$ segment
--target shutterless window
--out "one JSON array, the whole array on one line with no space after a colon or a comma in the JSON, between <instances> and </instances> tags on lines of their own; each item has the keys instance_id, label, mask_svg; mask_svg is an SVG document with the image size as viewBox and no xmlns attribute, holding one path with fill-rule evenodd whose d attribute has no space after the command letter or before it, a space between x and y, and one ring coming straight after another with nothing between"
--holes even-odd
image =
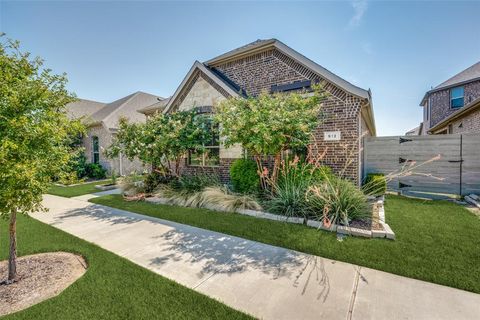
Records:
<instances>
[{"instance_id":1,"label":"shutterless window","mask_svg":"<svg viewBox=\"0 0 480 320\"><path fill-rule=\"evenodd\" d=\"M462 86L458 87L456 87L451 89L450 92L451 108L460 108L464 106L464 87Z\"/></svg>"},{"instance_id":2,"label":"shutterless window","mask_svg":"<svg viewBox=\"0 0 480 320\"><path fill-rule=\"evenodd\" d=\"M99 164L99 154L100 156L99 149L99 140L97 136L93 136L92 139L92 157L93 163Z\"/></svg>"},{"instance_id":3,"label":"shutterless window","mask_svg":"<svg viewBox=\"0 0 480 320\"><path fill-rule=\"evenodd\" d=\"M207 121L207 128L211 133L213 130L212 138L209 143L204 146L205 150L204 152L199 152L189 151L188 164L194 166L215 166L220 164L220 157L219 155L220 147L218 129L218 125L213 123L213 121Z\"/></svg>"}]
</instances>

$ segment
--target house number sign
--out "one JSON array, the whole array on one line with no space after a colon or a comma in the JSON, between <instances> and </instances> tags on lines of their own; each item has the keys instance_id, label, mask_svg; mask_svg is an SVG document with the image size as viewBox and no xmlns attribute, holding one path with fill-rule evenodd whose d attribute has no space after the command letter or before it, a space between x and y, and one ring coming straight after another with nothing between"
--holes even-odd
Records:
<instances>
[{"instance_id":1,"label":"house number sign","mask_svg":"<svg viewBox=\"0 0 480 320\"><path fill-rule=\"evenodd\" d=\"M341 138L341 132L339 131L327 131L325 132L324 133L324 141L339 141Z\"/></svg>"}]
</instances>

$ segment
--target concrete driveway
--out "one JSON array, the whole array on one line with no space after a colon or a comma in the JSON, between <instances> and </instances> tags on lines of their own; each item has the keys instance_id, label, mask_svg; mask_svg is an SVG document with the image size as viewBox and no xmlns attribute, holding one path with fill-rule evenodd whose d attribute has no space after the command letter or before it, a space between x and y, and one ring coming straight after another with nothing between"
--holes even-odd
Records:
<instances>
[{"instance_id":1,"label":"concrete driveway","mask_svg":"<svg viewBox=\"0 0 480 320\"><path fill-rule=\"evenodd\" d=\"M41 221L98 245L150 270L218 300L234 308L264 319L478 319L480 312L480 295L340 262L172 222L89 203L83 200L46 195L43 204L51 210L47 213L37 213L32 215Z\"/></svg>"}]
</instances>

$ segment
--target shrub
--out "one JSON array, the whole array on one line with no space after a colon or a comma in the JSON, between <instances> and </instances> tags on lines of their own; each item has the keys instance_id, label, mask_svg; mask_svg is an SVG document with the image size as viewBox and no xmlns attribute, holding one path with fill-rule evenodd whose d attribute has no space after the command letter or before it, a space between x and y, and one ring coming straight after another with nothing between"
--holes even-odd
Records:
<instances>
[{"instance_id":1,"label":"shrub","mask_svg":"<svg viewBox=\"0 0 480 320\"><path fill-rule=\"evenodd\" d=\"M233 212L239 209L261 210L261 206L250 196L244 195L233 194L223 187L207 187L201 191L191 192L184 190L178 190L169 186L163 185L157 190L157 196L158 196L167 200L169 204L191 207L200 207L212 210L225 211Z\"/></svg>"},{"instance_id":2,"label":"shrub","mask_svg":"<svg viewBox=\"0 0 480 320\"><path fill-rule=\"evenodd\" d=\"M193 175L188 175L180 176L177 180L173 180L169 185L174 189L180 191L192 192L196 192L203 191L206 187L219 186L221 185L219 178L216 175L201 173Z\"/></svg>"},{"instance_id":3,"label":"shrub","mask_svg":"<svg viewBox=\"0 0 480 320\"><path fill-rule=\"evenodd\" d=\"M152 193L159 185L164 184L170 183L175 178L172 176L156 170L145 176L144 180L143 180L146 194L147 193Z\"/></svg>"},{"instance_id":4,"label":"shrub","mask_svg":"<svg viewBox=\"0 0 480 320\"><path fill-rule=\"evenodd\" d=\"M333 175L330 168L326 166L317 167L311 164L299 161L299 157L295 157L292 161L287 161L282 165L280 175L277 182L274 185L274 192L267 203L268 209L272 212L288 216L308 217L313 214L306 197L307 190L311 187L316 185L327 179L331 179Z\"/></svg>"},{"instance_id":5,"label":"shrub","mask_svg":"<svg viewBox=\"0 0 480 320\"><path fill-rule=\"evenodd\" d=\"M234 161L230 168L230 177L232 184L233 188L236 192L243 193L254 193L258 190L260 185L259 180L258 170L255 161L248 159L239 159Z\"/></svg>"},{"instance_id":6,"label":"shrub","mask_svg":"<svg viewBox=\"0 0 480 320\"><path fill-rule=\"evenodd\" d=\"M310 208L316 215L319 220L323 221L326 226L333 224L349 225L352 220L365 218L371 216L370 207L367 201L366 195L349 180L334 177L326 179L321 183L309 188L307 192L307 200Z\"/></svg>"},{"instance_id":7,"label":"shrub","mask_svg":"<svg viewBox=\"0 0 480 320\"><path fill-rule=\"evenodd\" d=\"M363 184L363 190L366 195L377 196L379 196L385 194L387 188L387 184L385 176L383 173L369 173L366 177Z\"/></svg>"},{"instance_id":8,"label":"shrub","mask_svg":"<svg viewBox=\"0 0 480 320\"><path fill-rule=\"evenodd\" d=\"M88 163L85 168L86 175L90 178L95 179L102 179L106 178L106 171L101 165L94 163Z\"/></svg>"},{"instance_id":9,"label":"shrub","mask_svg":"<svg viewBox=\"0 0 480 320\"><path fill-rule=\"evenodd\" d=\"M64 185L70 185L79 183L83 182L83 179L79 179L76 172L70 172L66 173L62 173L59 178L58 182Z\"/></svg>"}]
</instances>

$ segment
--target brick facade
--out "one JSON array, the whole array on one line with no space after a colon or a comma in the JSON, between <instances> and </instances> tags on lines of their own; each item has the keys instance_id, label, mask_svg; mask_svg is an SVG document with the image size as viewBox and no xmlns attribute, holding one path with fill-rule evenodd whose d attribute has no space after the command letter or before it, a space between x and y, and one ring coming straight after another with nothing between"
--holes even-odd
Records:
<instances>
[{"instance_id":1,"label":"brick facade","mask_svg":"<svg viewBox=\"0 0 480 320\"><path fill-rule=\"evenodd\" d=\"M321 163L329 166L336 172L358 183L361 179L361 133L364 129L369 133L362 116L362 108L368 101L353 95L334 84L325 80L318 74L307 68L275 48L262 51L236 59L207 66L216 73L220 73L249 95L255 96L264 91L270 92L272 85L280 85L287 84L297 81L311 80L313 82L322 82L329 95L327 99L323 104L322 113L319 119L319 125L315 131L310 150L313 157L321 159ZM174 110L183 110L198 106L215 103L228 96L225 91L219 90L218 85L212 82L210 78L198 70L185 85L177 98L172 104ZM189 166L186 162L182 163L181 173L186 174L194 174L200 172L218 174L223 182L229 182L229 168L232 162L241 157L241 148L237 148L234 152L220 152L220 165L212 167ZM341 141L324 141L324 131L341 131Z\"/></svg>"},{"instance_id":2,"label":"brick facade","mask_svg":"<svg viewBox=\"0 0 480 320\"><path fill-rule=\"evenodd\" d=\"M428 120L426 119L428 118L426 105L424 111L424 124L426 124L426 130L430 129L455 112L460 109L452 109L450 106L450 88L443 90L435 91L428 95L427 99L430 106L430 116ZM468 83L464 85L464 104L467 105L474 100L480 96L480 80Z\"/></svg>"}]
</instances>

